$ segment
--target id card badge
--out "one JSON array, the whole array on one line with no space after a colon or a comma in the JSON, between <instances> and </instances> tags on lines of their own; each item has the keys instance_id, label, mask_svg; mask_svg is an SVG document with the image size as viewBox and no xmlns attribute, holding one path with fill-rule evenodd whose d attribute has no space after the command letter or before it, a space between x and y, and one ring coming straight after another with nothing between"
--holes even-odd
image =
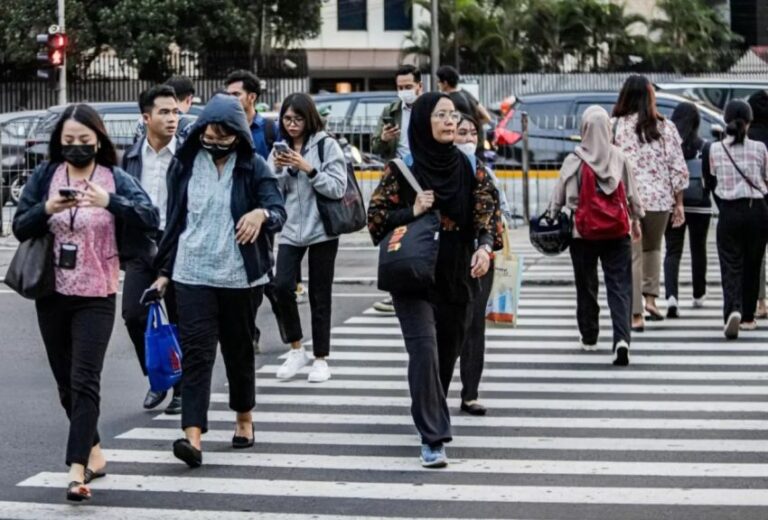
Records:
<instances>
[{"instance_id":1,"label":"id card badge","mask_svg":"<svg viewBox=\"0 0 768 520\"><path fill-rule=\"evenodd\" d=\"M63 269L75 269L77 263L77 259L78 245L70 243L66 243L60 245L59 262L59 267Z\"/></svg>"}]
</instances>

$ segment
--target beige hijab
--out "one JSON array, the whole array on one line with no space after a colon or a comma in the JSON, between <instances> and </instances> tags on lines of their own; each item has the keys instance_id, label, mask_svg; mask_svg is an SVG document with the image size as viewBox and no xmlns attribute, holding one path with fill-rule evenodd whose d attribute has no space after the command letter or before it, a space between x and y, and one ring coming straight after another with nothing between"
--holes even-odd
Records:
<instances>
[{"instance_id":1,"label":"beige hijab","mask_svg":"<svg viewBox=\"0 0 768 520\"><path fill-rule=\"evenodd\" d=\"M581 144L575 148L574 154L569 155L565 160L561 170L566 178L578 172L582 161L590 165L593 170L604 193L611 194L618 186L622 178L625 165L624 159L619 149L612 144L613 139L609 115L605 109L597 105L592 105L583 113L581 124Z\"/></svg>"}]
</instances>

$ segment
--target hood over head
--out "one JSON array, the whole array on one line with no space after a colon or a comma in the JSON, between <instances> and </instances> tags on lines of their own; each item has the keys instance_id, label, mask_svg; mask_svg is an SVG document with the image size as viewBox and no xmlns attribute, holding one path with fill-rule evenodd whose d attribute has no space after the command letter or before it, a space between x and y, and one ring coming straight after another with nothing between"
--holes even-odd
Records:
<instances>
[{"instance_id":1,"label":"hood over head","mask_svg":"<svg viewBox=\"0 0 768 520\"><path fill-rule=\"evenodd\" d=\"M219 124L232 130L238 138L237 153L242 156L253 156L255 148L245 112L239 100L233 96L222 94L218 94L211 98L202 113L194 123L187 137L178 154L183 158L192 159L201 148L200 137L208 124Z\"/></svg>"}]
</instances>

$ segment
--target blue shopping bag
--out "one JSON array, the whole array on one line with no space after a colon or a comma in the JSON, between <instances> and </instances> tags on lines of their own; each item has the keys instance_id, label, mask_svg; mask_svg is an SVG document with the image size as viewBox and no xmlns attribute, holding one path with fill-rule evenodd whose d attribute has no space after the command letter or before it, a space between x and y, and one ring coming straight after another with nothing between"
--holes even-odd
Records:
<instances>
[{"instance_id":1,"label":"blue shopping bag","mask_svg":"<svg viewBox=\"0 0 768 520\"><path fill-rule=\"evenodd\" d=\"M152 302L150 306L145 335L145 363L152 391L157 392L165 391L172 387L180 380L182 373L181 363L182 355L176 325L169 324L160 302Z\"/></svg>"}]
</instances>

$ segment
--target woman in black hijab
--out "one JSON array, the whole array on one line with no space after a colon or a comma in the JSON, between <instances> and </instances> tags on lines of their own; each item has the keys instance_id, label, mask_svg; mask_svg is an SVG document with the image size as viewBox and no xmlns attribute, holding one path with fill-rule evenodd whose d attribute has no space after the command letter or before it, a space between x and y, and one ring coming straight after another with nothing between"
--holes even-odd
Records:
<instances>
[{"instance_id":1,"label":"woman in black hijab","mask_svg":"<svg viewBox=\"0 0 768 520\"><path fill-rule=\"evenodd\" d=\"M417 196L393 162L388 165L371 199L368 211L368 226L374 242L378 244L391 229L410 223L428 211L439 210L441 217L440 243L435 274L435 284L424 293L393 294L395 310L400 323L409 357L408 380L412 400L411 411L416 427L421 437L421 462L424 467L445 467L447 460L443 444L451 440L450 416L446 401L446 397L458 354L465 338L473 298L479 288L478 279L487 272L493 252L493 246L501 225L497 192L482 166L474 170L469 160L453 143L460 115L446 94L430 93L420 96L414 105L408 135L413 161L412 168L414 176L425 191Z\"/></svg>"}]
</instances>

